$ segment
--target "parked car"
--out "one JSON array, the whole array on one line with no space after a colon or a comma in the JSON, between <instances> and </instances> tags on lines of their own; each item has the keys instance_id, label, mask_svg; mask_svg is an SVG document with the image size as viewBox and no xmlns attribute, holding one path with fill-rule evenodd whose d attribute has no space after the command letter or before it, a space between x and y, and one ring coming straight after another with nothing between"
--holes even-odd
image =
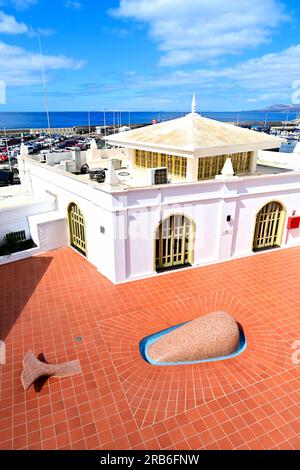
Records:
<instances>
[{"instance_id":1,"label":"parked car","mask_svg":"<svg viewBox=\"0 0 300 470\"><path fill-rule=\"evenodd\" d=\"M12 172L8 170L0 170L0 186L7 186L5 185L13 184L13 180L14 176L13 172Z\"/></svg>"}]
</instances>

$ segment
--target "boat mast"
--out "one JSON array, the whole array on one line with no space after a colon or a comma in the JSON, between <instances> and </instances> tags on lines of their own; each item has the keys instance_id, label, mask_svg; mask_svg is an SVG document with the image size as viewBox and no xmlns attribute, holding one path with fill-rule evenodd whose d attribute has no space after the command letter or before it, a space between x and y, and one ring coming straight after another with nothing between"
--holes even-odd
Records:
<instances>
[{"instance_id":1,"label":"boat mast","mask_svg":"<svg viewBox=\"0 0 300 470\"><path fill-rule=\"evenodd\" d=\"M88 111L88 119L89 133L89 138L91 134L91 124L90 115L90 111Z\"/></svg>"},{"instance_id":2,"label":"boat mast","mask_svg":"<svg viewBox=\"0 0 300 470\"><path fill-rule=\"evenodd\" d=\"M266 113L265 116L265 126L266 128L268 117L268 113Z\"/></svg>"},{"instance_id":3,"label":"boat mast","mask_svg":"<svg viewBox=\"0 0 300 470\"><path fill-rule=\"evenodd\" d=\"M10 171L12 171L11 161L10 160L9 149L7 135L6 131L6 127L4 127L4 135L6 143L7 157L8 155L9 167Z\"/></svg>"},{"instance_id":4,"label":"boat mast","mask_svg":"<svg viewBox=\"0 0 300 470\"><path fill-rule=\"evenodd\" d=\"M104 129L105 143L105 147L104 147L106 150L106 108L104 108L104 122L103 120L104 124Z\"/></svg>"},{"instance_id":5,"label":"boat mast","mask_svg":"<svg viewBox=\"0 0 300 470\"><path fill-rule=\"evenodd\" d=\"M290 114L290 110L288 110L286 119L285 124L285 130L286 130L288 122L289 114Z\"/></svg>"}]
</instances>

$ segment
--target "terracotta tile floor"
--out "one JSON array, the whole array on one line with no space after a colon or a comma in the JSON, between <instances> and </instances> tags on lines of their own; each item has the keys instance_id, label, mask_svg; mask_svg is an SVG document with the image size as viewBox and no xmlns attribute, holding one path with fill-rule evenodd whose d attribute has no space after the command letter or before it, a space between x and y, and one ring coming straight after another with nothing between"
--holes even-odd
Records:
<instances>
[{"instance_id":1,"label":"terracotta tile floor","mask_svg":"<svg viewBox=\"0 0 300 470\"><path fill-rule=\"evenodd\" d=\"M0 339L6 339L7 364L0 367L1 392L0 411L0 449L279 449L300 449L300 367L292 364L292 343L300 337L300 248L272 252L208 267L175 272L150 279L114 286L73 250L67 248L16 263L0 267L1 286L0 305ZM227 310L243 325L248 343L247 350L237 358L225 362L171 367L154 367L144 362L138 352L139 341L148 334L217 309ZM25 394L20 383L23 356L30 348L37 354L43 352L47 360L54 363L79 358L84 374L70 378L48 380L39 392L32 388ZM74 341L81 335L82 342Z\"/></svg>"}]
</instances>

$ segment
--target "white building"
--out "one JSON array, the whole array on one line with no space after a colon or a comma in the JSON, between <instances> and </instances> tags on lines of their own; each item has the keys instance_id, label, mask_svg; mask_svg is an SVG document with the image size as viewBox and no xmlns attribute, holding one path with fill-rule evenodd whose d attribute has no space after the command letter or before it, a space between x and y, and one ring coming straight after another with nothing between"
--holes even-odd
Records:
<instances>
[{"instance_id":1,"label":"white building","mask_svg":"<svg viewBox=\"0 0 300 470\"><path fill-rule=\"evenodd\" d=\"M105 182L99 183L86 174L72 174L61 165L42 163L29 157L23 149L19 162L22 193L11 203L13 207L2 206L0 196L1 236L10 231L28 230L37 246L34 253L44 251L69 244L82 254L105 276L116 283L157 275L166 270L205 265L250 255L257 255L261 250L286 248L300 243L299 221L296 216L300 215L300 170L292 165L292 170L266 165L262 167L257 165L258 152L279 149L281 142L277 138L201 117L196 112L194 100L191 114L175 120L109 136L106 141L117 148L100 150L93 145L84 157L73 154L73 161L88 164L91 169L107 169ZM12 261L25 253L0 258L0 263ZM6 193L3 189L2 199L7 201Z\"/></svg>"}]
</instances>

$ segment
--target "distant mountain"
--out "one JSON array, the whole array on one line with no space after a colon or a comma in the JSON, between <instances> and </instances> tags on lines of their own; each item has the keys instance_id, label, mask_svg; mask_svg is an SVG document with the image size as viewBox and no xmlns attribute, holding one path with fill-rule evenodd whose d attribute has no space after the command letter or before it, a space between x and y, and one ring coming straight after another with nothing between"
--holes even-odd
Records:
<instances>
[{"instance_id":1,"label":"distant mountain","mask_svg":"<svg viewBox=\"0 0 300 470\"><path fill-rule=\"evenodd\" d=\"M291 113L295 113L300 112L300 104L298 105L290 105L280 104L276 104L271 106L260 110L262 112L286 112L286 114L289 110Z\"/></svg>"}]
</instances>

